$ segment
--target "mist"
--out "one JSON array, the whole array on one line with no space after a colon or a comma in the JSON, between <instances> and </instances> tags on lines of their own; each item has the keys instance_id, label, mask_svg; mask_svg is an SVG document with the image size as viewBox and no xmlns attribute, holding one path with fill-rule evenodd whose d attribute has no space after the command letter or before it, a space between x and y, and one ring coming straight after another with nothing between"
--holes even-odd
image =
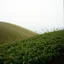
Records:
<instances>
[{"instance_id":1,"label":"mist","mask_svg":"<svg viewBox=\"0 0 64 64\"><path fill-rule=\"evenodd\" d=\"M60 29L64 28L63 13L63 0L1 0L0 3L0 21L2 21L12 23L26 28L33 31L38 33L42 33L48 30L50 31L54 29L58 29L56 28Z\"/></svg>"}]
</instances>

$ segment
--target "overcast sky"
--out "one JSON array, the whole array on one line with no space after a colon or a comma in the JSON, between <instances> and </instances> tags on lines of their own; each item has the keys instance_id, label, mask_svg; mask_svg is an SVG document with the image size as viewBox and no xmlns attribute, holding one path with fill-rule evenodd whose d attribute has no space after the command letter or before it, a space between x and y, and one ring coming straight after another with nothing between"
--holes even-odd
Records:
<instances>
[{"instance_id":1,"label":"overcast sky","mask_svg":"<svg viewBox=\"0 0 64 64\"><path fill-rule=\"evenodd\" d=\"M0 0L0 21L8 22L11 23L16 24L29 29L35 31L39 32L39 33L43 31L41 30L47 28L49 30L55 28L64 28L63 13L63 0Z\"/></svg>"}]
</instances>

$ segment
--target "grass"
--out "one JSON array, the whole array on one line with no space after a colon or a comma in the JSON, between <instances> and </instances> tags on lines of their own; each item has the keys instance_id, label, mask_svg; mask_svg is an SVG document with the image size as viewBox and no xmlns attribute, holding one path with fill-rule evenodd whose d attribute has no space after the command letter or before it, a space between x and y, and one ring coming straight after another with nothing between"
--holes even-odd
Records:
<instances>
[{"instance_id":1,"label":"grass","mask_svg":"<svg viewBox=\"0 0 64 64\"><path fill-rule=\"evenodd\" d=\"M2 22L0 22L0 43L10 42L11 41L20 40L21 39L22 40L33 36L37 34L36 33L24 28L13 24Z\"/></svg>"},{"instance_id":2,"label":"grass","mask_svg":"<svg viewBox=\"0 0 64 64\"><path fill-rule=\"evenodd\" d=\"M64 64L64 30L58 30L60 31L56 31L42 34L32 37L28 39L19 41L19 40L15 42L11 42L2 44L0 46L0 64Z\"/></svg>"}]
</instances>

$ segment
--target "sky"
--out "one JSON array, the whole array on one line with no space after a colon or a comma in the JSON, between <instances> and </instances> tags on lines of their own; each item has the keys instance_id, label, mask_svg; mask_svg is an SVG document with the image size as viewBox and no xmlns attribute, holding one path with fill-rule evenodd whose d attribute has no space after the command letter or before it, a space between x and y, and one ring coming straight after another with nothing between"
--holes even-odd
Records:
<instances>
[{"instance_id":1,"label":"sky","mask_svg":"<svg viewBox=\"0 0 64 64\"><path fill-rule=\"evenodd\" d=\"M42 33L46 31L47 30L51 30L56 28L60 28L58 29L63 28L64 28L63 13L63 0L0 0L0 21L2 21L12 23L26 28L31 30L35 32Z\"/></svg>"}]
</instances>

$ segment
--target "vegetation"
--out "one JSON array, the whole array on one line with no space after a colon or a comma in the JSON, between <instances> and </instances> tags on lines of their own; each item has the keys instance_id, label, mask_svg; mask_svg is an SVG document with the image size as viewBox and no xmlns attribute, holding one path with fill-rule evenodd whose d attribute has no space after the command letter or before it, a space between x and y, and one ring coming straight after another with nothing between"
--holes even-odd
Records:
<instances>
[{"instance_id":1,"label":"vegetation","mask_svg":"<svg viewBox=\"0 0 64 64\"><path fill-rule=\"evenodd\" d=\"M0 45L0 64L64 64L64 30L58 30L60 31L56 31L52 32L39 35L35 36L25 40L13 42L5 43Z\"/></svg>"},{"instance_id":2,"label":"vegetation","mask_svg":"<svg viewBox=\"0 0 64 64\"><path fill-rule=\"evenodd\" d=\"M0 22L0 43L10 42L11 41L20 40L21 38L21 40L34 36L36 33L33 32L24 28L13 24L2 22Z\"/></svg>"}]
</instances>

